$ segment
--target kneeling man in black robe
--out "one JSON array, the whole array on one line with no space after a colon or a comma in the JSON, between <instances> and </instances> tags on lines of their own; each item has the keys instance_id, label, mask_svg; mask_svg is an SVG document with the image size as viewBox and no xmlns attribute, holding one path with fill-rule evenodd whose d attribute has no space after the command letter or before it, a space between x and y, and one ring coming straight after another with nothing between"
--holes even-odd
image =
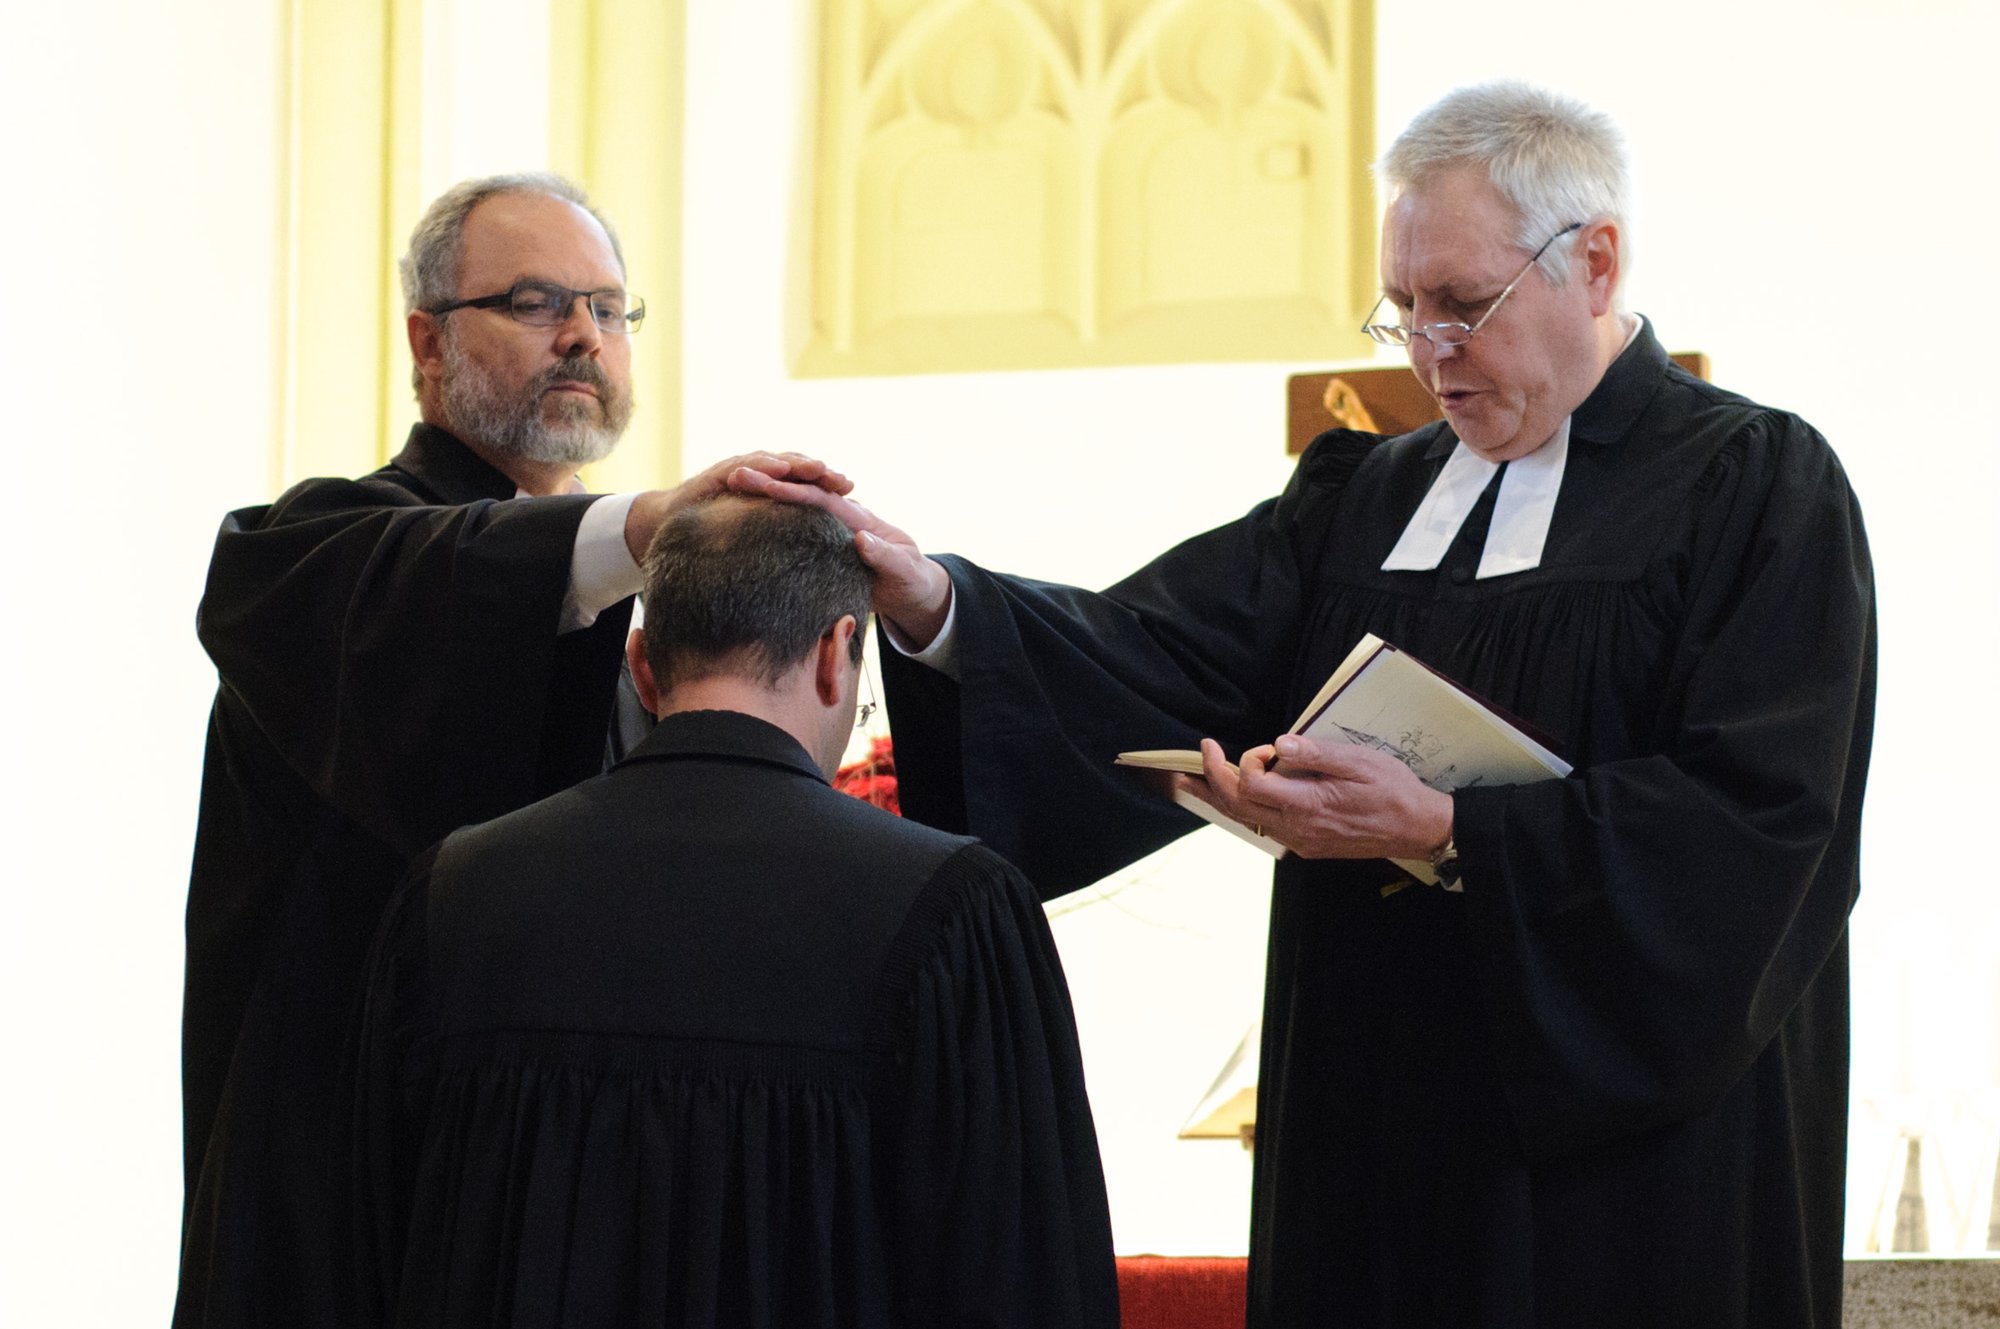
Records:
<instances>
[{"instance_id":1,"label":"kneeling man in black robe","mask_svg":"<svg viewBox=\"0 0 2000 1329\"><path fill-rule=\"evenodd\" d=\"M897 818L828 786L853 729L870 577L839 520L802 507L725 496L670 518L647 557L647 627L630 638L631 671L659 726L614 770L513 814L454 834L426 856L392 905L370 967L354 1130L364 1323L436 1327L529 1323L688 1326L1114 1326L1118 1318L1107 1206L1068 995L1039 898L1015 869L979 843Z\"/></svg>"}]
</instances>

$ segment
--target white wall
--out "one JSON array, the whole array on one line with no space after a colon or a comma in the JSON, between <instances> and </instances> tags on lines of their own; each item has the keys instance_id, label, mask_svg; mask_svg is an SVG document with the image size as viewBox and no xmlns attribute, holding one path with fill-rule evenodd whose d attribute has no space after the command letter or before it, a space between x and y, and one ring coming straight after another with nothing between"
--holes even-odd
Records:
<instances>
[{"instance_id":1,"label":"white wall","mask_svg":"<svg viewBox=\"0 0 2000 1329\"><path fill-rule=\"evenodd\" d=\"M10 715L0 967L12 1150L0 1178L0 1315L25 1325L159 1322L170 1303L179 1207L177 1056L181 916L204 712L212 682L190 624L215 519L228 507L265 498L278 211L274 16L259 0L172 7L96 0L5 19L8 192L0 233L36 296L3 319L18 497L1 529L9 642L0 671ZM2000 12L1973 0L1881 4L1692 0L1669 11L1383 0L1378 53L1384 133L1451 84L1503 71L1569 88L1623 120L1640 162L1639 258L1630 293L1673 346L1708 350L1722 381L1817 422L1849 465L1872 522L1883 606L1883 699L1868 825L1867 891L1855 927L1857 1084L1990 1083L2000 1076L1995 869L1978 836L1997 789L1978 755L2000 742L1985 685L2000 638L2000 600L1984 577L2000 553L1985 501L2000 488L2000 432L1983 398L1994 384L1982 337L1997 291L1991 179L1999 160L1983 55L2000 46ZM1229 517L1282 484L1282 366L1204 366L800 383L784 377L782 316L798 66L795 0L690 4L685 446L689 464L777 440L832 456L864 482L866 501L928 542L1008 569L1092 584L1111 580L1183 534ZM1254 1011L1264 890L1260 865L1228 843L1196 847L1178 869L1132 872L1112 898L1058 918L1088 1049L1123 1249L1240 1250L1247 1166L1235 1147L1166 1140ZM1917 1038L1901 1036L1909 1009L1937 1013ZM1911 939L1936 947L1922 964L1896 958Z\"/></svg>"},{"instance_id":2,"label":"white wall","mask_svg":"<svg viewBox=\"0 0 2000 1329\"><path fill-rule=\"evenodd\" d=\"M263 498L274 408L272 355L278 242L276 28L267 0L216 0L192 7L87 0L61 6L9 7L0 44L9 53L0 98L7 164L0 246L20 293L0 324L7 385L0 429L14 474L1 531L6 643L0 650L0 702L6 712L0 983L8 1151L0 1167L0 1320L23 1325L165 1324L171 1305L180 1212L179 1025L181 930L206 704L215 679L193 640L193 613L216 524L225 506Z\"/></svg>"}]
</instances>

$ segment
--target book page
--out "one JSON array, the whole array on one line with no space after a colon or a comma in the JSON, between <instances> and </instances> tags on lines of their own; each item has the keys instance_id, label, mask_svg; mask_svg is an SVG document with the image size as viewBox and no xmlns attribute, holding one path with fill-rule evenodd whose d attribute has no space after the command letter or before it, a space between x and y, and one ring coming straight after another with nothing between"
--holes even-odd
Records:
<instances>
[{"instance_id":1,"label":"book page","mask_svg":"<svg viewBox=\"0 0 2000 1329\"><path fill-rule=\"evenodd\" d=\"M1570 768L1443 677L1435 674L1390 646L1377 651L1299 731L1319 741L1354 744L1385 751L1407 765L1427 786L1445 792L1476 785L1526 783L1565 775Z\"/></svg>"},{"instance_id":2,"label":"book page","mask_svg":"<svg viewBox=\"0 0 2000 1329\"><path fill-rule=\"evenodd\" d=\"M1221 812L1186 790L1176 789L1171 796L1176 804L1276 858L1288 852L1284 845L1259 833ZM1114 763L1137 768L1179 772L1199 777L1204 775L1200 751L1174 749L1170 750L1138 750L1119 754Z\"/></svg>"},{"instance_id":3,"label":"book page","mask_svg":"<svg viewBox=\"0 0 2000 1329\"><path fill-rule=\"evenodd\" d=\"M1291 729L1292 733L1303 733L1309 718L1316 715L1336 693L1383 649L1393 650L1380 638L1370 633L1364 635L1335 669L1304 709Z\"/></svg>"},{"instance_id":4,"label":"book page","mask_svg":"<svg viewBox=\"0 0 2000 1329\"><path fill-rule=\"evenodd\" d=\"M1116 757L1114 764L1140 768L1173 771L1199 776L1203 774L1202 756L1198 750L1184 749L1160 749L1122 752Z\"/></svg>"}]
</instances>

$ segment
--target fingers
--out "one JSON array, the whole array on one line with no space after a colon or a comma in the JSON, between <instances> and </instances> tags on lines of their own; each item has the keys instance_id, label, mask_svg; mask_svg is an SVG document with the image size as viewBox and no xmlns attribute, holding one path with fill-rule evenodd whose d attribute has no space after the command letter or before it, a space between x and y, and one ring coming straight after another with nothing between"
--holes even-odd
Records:
<instances>
[{"instance_id":1,"label":"fingers","mask_svg":"<svg viewBox=\"0 0 2000 1329\"><path fill-rule=\"evenodd\" d=\"M1203 738L1199 745L1203 760L1203 780L1212 793L1205 796L1205 800L1216 806L1226 808L1240 798L1240 774L1237 767L1229 762L1219 743L1212 739Z\"/></svg>"},{"instance_id":2,"label":"fingers","mask_svg":"<svg viewBox=\"0 0 2000 1329\"><path fill-rule=\"evenodd\" d=\"M727 473L723 483L739 494L752 494L832 512L848 530L872 530L883 533L894 529L861 504L819 484L803 484L797 480L788 480L747 464Z\"/></svg>"},{"instance_id":3,"label":"fingers","mask_svg":"<svg viewBox=\"0 0 2000 1329\"><path fill-rule=\"evenodd\" d=\"M1241 798L1273 812L1293 805L1310 792L1300 787L1317 779L1317 773L1303 765L1288 761L1280 768L1278 751L1272 744L1245 750L1239 761Z\"/></svg>"},{"instance_id":4,"label":"fingers","mask_svg":"<svg viewBox=\"0 0 2000 1329\"><path fill-rule=\"evenodd\" d=\"M1167 793L1185 792L1211 807L1221 808L1212 787L1203 777L1177 772L1139 772L1141 776L1162 775L1166 777L1162 784Z\"/></svg>"},{"instance_id":5,"label":"fingers","mask_svg":"<svg viewBox=\"0 0 2000 1329\"><path fill-rule=\"evenodd\" d=\"M1259 835L1282 839L1280 824L1286 810L1282 805L1256 797L1247 784L1248 771L1262 771L1271 754L1269 747L1252 749L1243 754L1242 765L1230 764L1218 742L1204 738L1200 744L1204 770L1204 777L1179 776L1180 787L1243 824Z\"/></svg>"},{"instance_id":6,"label":"fingers","mask_svg":"<svg viewBox=\"0 0 2000 1329\"><path fill-rule=\"evenodd\" d=\"M786 479L787 472L778 472L746 461L722 473L720 480L724 487L735 492L762 496L803 505L820 507L833 512L852 528L859 515L851 520L848 509L854 514L865 514L865 510L836 492L820 485Z\"/></svg>"},{"instance_id":7,"label":"fingers","mask_svg":"<svg viewBox=\"0 0 2000 1329\"><path fill-rule=\"evenodd\" d=\"M803 483L813 484L826 491L842 495L850 493L855 486L850 479L821 460L793 452L777 454L791 465L787 478Z\"/></svg>"},{"instance_id":8,"label":"fingers","mask_svg":"<svg viewBox=\"0 0 2000 1329\"><path fill-rule=\"evenodd\" d=\"M853 482L823 461L795 452L774 453L758 452L730 459L710 468L710 472L719 472L723 482L728 483L736 478L739 471L774 479L783 479L817 487L830 493L843 495L853 491Z\"/></svg>"},{"instance_id":9,"label":"fingers","mask_svg":"<svg viewBox=\"0 0 2000 1329\"><path fill-rule=\"evenodd\" d=\"M856 547L865 565L876 575L899 581L908 581L920 576L919 565L929 563L914 544L906 539L900 542L886 538L874 528L861 528L856 531Z\"/></svg>"},{"instance_id":10,"label":"fingers","mask_svg":"<svg viewBox=\"0 0 2000 1329\"><path fill-rule=\"evenodd\" d=\"M852 481L820 460L797 453L757 452L720 461L671 489L641 493L628 511L625 533L627 545L635 561L642 560L652 537L669 515L686 505L700 503L726 493L746 493L828 508L853 530L874 519L866 511L843 497L853 489Z\"/></svg>"},{"instance_id":11,"label":"fingers","mask_svg":"<svg viewBox=\"0 0 2000 1329\"><path fill-rule=\"evenodd\" d=\"M1297 734L1286 734L1278 737L1271 746L1274 762L1281 760L1287 765L1301 769L1324 772L1342 769L1344 761L1355 749L1347 744L1323 744Z\"/></svg>"}]
</instances>

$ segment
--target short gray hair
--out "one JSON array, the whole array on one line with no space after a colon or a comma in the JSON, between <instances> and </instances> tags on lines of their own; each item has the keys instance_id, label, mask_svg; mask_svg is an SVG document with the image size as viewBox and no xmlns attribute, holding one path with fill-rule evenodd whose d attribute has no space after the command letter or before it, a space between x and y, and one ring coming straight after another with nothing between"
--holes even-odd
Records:
<instances>
[{"instance_id":1,"label":"short gray hair","mask_svg":"<svg viewBox=\"0 0 2000 1329\"><path fill-rule=\"evenodd\" d=\"M456 295L463 255L463 235L468 216L482 202L494 196L515 193L539 193L571 203L587 211L605 231L622 274L624 261L616 230L607 218L593 206L584 190L563 176L550 172L526 172L487 176L459 182L437 198L427 209L412 232L407 253L398 261L406 313L447 303ZM422 374L413 367L412 384L421 392Z\"/></svg>"},{"instance_id":2,"label":"short gray hair","mask_svg":"<svg viewBox=\"0 0 2000 1329\"><path fill-rule=\"evenodd\" d=\"M1570 224L1608 218L1619 225L1622 255L1629 264L1628 171L1624 136L1610 117L1580 102L1512 79L1456 89L1417 115L1377 163L1376 173L1392 199L1445 171L1468 165L1482 166L1493 185L1513 204L1520 218L1519 245L1532 252ZM1553 283L1561 285L1568 279L1567 255L1574 238L1551 247L1541 263Z\"/></svg>"}]
</instances>

